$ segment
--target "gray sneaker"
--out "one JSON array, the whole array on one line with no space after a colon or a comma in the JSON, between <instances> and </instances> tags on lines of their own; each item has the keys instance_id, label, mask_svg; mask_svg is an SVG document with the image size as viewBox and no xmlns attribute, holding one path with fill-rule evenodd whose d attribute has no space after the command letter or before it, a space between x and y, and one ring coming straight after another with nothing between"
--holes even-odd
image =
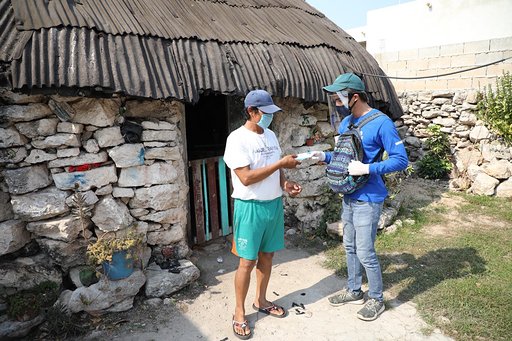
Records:
<instances>
[{"instance_id":1,"label":"gray sneaker","mask_svg":"<svg viewBox=\"0 0 512 341\"><path fill-rule=\"evenodd\" d=\"M328 298L329 303L333 306L339 306L347 303L352 304L363 304L364 302L364 294L361 290L359 293L354 293L350 291L348 289L342 290L341 293L334 295Z\"/></svg>"},{"instance_id":2,"label":"gray sneaker","mask_svg":"<svg viewBox=\"0 0 512 341\"><path fill-rule=\"evenodd\" d=\"M372 298L370 298L362 309L358 311L357 316L359 319L367 321L372 321L376 319L385 309L385 307L384 302L382 302Z\"/></svg>"}]
</instances>

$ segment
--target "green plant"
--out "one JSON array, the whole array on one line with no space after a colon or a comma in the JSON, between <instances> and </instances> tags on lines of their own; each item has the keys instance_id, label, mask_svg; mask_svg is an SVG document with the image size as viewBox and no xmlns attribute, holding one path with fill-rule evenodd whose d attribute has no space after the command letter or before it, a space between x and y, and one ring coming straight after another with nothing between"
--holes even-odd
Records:
<instances>
[{"instance_id":1,"label":"green plant","mask_svg":"<svg viewBox=\"0 0 512 341\"><path fill-rule=\"evenodd\" d=\"M442 132L439 125L432 125L428 127L430 136L426 141L427 152L422 159L418 161L418 176L428 179L440 179L446 177L453 167L450 157L451 156L450 145L448 135Z\"/></svg>"},{"instance_id":2,"label":"green plant","mask_svg":"<svg viewBox=\"0 0 512 341\"><path fill-rule=\"evenodd\" d=\"M480 100L477 106L478 108L478 116L494 130L498 134L502 136L508 143L512 142L512 77L509 72L505 72L502 76L497 78L495 93L489 85L487 89L479 93Z\"/></svg>"},{"instance_id":3,"label":"green plant","mask_svg":"<svg viewBox=\"0 0 512 341\"><path fill-rule=\"evenodd\" d=\"M81 317L68 312L66 307L59 303L49 308L46 313L46 318L45 329L49 336L54 340L64 340L71 336L78 336L85 333L88 329L83 325L81 323Z\"/></svg>"},{"instance_id":4,"label":"green plant","mask_svg":"<svg viewBox=\"0 0 512 341\"><path fill-rule=\"evenodd\" d=\"M75 192L72 197L71 201L72 205L71 211L74 216L80 220L81 227L84 239L88 239L87 235L86 230L89 224L89 219L92 214L92 210L93 206L87 204L85 196L80 192L78 191L79 187L79 183L75 183Z\"/></svg>"},{"instance_id":5,"label":"green plant","mask_svg":"<svg viewBox=\"0 0 512 341\"><path fill-rule=\"evenodd\" d=\"M11 318L21 321L28 321L39 315L41 308L45 308L50 306L57 300L59 293L59 287L56 283L49 281L45 281L30 289L22 291L7 297L7 315Z\"/></svg>"},{"instance_id":6,"label":"green plant","mask_svg":"<svg viewBox=\"0 0 512 341\"><path fill-rule=\"evenodd\" d=\"M143 239L141 234L138 234L133 231L129 231L125 236L119 237L109 237L106 233L98 238L95 242L88 245L87 248L87 255L89 260L92 264L101 265L104 261L108 262L112 261L112 256L115 251L130 251L127 256L132 257L136 254L137 250L141 248Z\"/></svg>"}]
</instances>

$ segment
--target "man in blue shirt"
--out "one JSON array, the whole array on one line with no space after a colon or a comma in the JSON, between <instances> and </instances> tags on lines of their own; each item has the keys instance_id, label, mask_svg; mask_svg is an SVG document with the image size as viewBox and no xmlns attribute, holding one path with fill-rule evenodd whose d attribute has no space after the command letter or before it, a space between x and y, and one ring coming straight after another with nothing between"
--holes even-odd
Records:
<instances>
[{"instance_id":1,"label":"man in blue shirt","mask_svg":"<svg viewBox=\"0 0 512 341\"><path fill-rule=\"evenodd\" d=\"M358 161L350 161L348 168L349 174L354 176L370 174L369 180L363 187L350 194L344 195L343 200L342 221L344 226L343 239L346 255L348 277L347 282L347 288L340 293L329 298L330 305L337 306L348 303L355 304L364 304L364 294L361 289L363 266L367 276L369 289L366 304L357 314L358 318L367 321L375 320L384 310L382 275L380 266L374 246L378 224L384 201L388 193L382 175L388 173L403 170L408 166L408 159L405 148L391 119L386 116L380 116L361 127L361 136L365 155L362 162ZM350 123L356 124L366 115L372 115L380 112L368 105L368 97L363 83L359 77L352 73L347 73L339 76L333 83L323 88L338 107L344 106L352 113L343 119L339 126L338 132L342 134L347 130ZM328 164L331 160L331 153L316 152L314 157ZM384 149L389 157L385 160L380 159Z\"/></svg>"}]
</instances>

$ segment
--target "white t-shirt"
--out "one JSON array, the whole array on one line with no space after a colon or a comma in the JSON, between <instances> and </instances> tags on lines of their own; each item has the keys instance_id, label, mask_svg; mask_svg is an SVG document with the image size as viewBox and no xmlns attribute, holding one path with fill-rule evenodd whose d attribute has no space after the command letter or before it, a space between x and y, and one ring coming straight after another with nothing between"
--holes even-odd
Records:
<instances>
[{"instance_id":1,"label":"white t-shirt","mask_svg":"<svg viewBox=\"0 0 512 341\"><path fill-rule=\"evenodd\" d=\"M276 171L268 177L261 181L248 186L244 186L236 175L234 169L248 166L252 169L256 169L264 167L274 163L280 159L281 151L278 141L274 133L266 128L262 134L258 134L242 126L234 131L228 136L224 156L224 161L231 170L233 189L232 197L244 200L272 200L283 195L280 183L280 170Z\"/></svg>"}]
</instances>

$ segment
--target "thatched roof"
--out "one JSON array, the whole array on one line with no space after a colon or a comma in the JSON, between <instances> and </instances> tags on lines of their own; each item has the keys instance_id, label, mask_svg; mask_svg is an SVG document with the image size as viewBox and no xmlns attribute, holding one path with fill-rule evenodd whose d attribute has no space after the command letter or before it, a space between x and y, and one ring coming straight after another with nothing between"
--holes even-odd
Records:
<instances>
[{"instance_id":1,"label":"thatched roof","mask_svg":"<svg viewBox=\"0 0 512 341\"><path fill-rule=\"evenodd\" d=\"M310 102L323 102L327 99L321 89L339 74L347 71L383 74L375 60L351 37L322 14L302 0L111 0L53 0L49 1L29 0L0 0L0 73L13 89L29 92L63 89L122 94L133 96L155 98L175 98L189 102L196 102L202 92L243 95L252 88L265 88L276 96L300 98ZM388 105L394 118L402 114L390 81L366 76L367 87L378 105Z\"/></svg>"}]
</instances>

